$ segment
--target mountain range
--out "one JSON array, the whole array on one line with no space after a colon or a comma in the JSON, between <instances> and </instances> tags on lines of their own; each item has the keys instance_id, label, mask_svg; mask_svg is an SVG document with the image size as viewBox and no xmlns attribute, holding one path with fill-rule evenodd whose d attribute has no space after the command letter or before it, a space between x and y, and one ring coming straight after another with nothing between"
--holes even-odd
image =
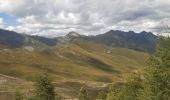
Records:
<instances>
[{"instance_id":1,"label":"mountain range","mask_svg":"<svg viewBox=\"0 0 170 100\"><path fill-rule=\"evenodd\" d=\"M59 45L71 42L75 40L76 39L80 39L80 38L85 40L92 41L97 42L95 43L103 44L108 46L115 47L127 48L139 51L148 52L154 52L155 48L156 48L157 36L156 36L150 32L146 32L144 31L140 33L136 33L132 31L126 32L115 30L111 30L103 34L96 35L92 36L87 36L81 35L75 32L71 32L66 35L62 37L49 38L38 36L31 36L17 33L12 31L4 30L0 29L0 44L3 45L14 48L19 48L25 46L31 46L37 48L42 48L40 49L46 48L55 47Z\"/></svg>"},{"instance_id":2,"label":"mountain range","mask_svg":"<svg viewBox=\"0 0 170 100\"><path fill-rule=\"evenodd\" d=\"M118 47L127 48L139 51L141 51L154 52L156 47L157 38L158 37L153 34L154 33L149 32L145 32L145 31L138 33L133 32L133 31L126 32L115 30L117 31L111 30L107 32L106 33L94 36L92 36L88 37L89 40L96 41L94 42L100 43L113 47Z\"/></svg>"}]
</instances>

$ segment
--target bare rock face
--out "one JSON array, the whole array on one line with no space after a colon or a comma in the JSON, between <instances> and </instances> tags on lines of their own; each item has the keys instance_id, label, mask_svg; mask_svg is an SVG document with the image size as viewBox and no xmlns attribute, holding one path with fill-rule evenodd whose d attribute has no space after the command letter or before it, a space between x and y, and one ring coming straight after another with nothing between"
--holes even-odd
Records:
<instances>
[{"instance_id":1,"label":"bare rock face","mask_svg":"<svg viewBox=\"0 0 170 100\"><path fill-rule=\"evenodd\" d=\"M34 50L35 49L31 46L26 46L22 49L29 51L29 52L33 52Z\"/></svg>"}]
</instances>

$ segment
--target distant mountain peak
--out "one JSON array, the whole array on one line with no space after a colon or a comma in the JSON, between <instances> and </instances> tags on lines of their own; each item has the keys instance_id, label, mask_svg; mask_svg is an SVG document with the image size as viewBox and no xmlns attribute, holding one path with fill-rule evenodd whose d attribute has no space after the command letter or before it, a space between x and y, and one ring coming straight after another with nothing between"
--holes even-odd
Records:
<instances>
[{"instance_id":1,"label":"distant mountain peak","mask_svg":"<svg viewBox=\"0 0 170 100\"><path fill-rule=\"evenodd\" d=\"M78 33L73 31L71 32L70 32L65 36L70 37L76 37L74 38L79 37L82 36Z\"/></svg>"},{"instance_id":2,"label":"distant mountain peak","mask_svg":"<svg viewBox=\"0 0 170 100\"><path fill-rule=\"evenodd\" d=\"M104 44L108 46L116 47L120 47L127 48L139 51L143 51L154 52L156 47L157 39L157 35L156 37L153 33L144 31L139 33L137 33L133 31L125 32L126 31L115 30L111 30L103 34L101 34L94 36L90 37L89 40L95 41L95 42Z\"/></svg>"},{"instance_id":3,"label":"distant mountain peak","mask_svg":"<svg viewBox=\"0 0 170 100\"><path fill-rule=\"evenodd\" d=\"M130 30L129 33L136 33L134 31Z\"/></svg>"},{"instance_id":4,"label":"distant mountain peak","mask_svg":"<svg viewBox=\"0 0 170 100\"><path fill-rule=\"evenodd\" d=\"M106 33L112 33L117 31L119 30L111 30Z\"/></svg>"},{"instance_id":5,"label":"distant mountain peak","mask_svg":"<svg viewBox=\"0 0 170 100\"><path fill-rule=\"evenodd\" d=\"M151 32L149 32L143 31L139 33L142 35L148 37L156 37L156 35L155 35Z\"/></svg>"}]
</instances>

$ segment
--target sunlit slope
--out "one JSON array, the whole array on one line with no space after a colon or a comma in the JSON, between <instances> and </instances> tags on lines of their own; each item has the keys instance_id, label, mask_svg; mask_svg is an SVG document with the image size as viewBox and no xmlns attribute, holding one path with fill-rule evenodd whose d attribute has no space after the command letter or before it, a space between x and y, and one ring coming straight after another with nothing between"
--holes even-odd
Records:
<instances>
[{"instance_id":1,"label":"sunlit slope","mask_svg":"<svg viewBox=\"0 0 170 100\"><path fill-rule=\"evenodd\" d=\"M33 76L45 69L49 72L51 77L56 81L67 80L67 81L75 79L75 80L92 81L110 82L114 80L119 80L124 76L133 71L137 69L141 69L145 67L146 65L146 61L148 57L148 55L144 53L139 52L128 49L122 48L114 48L88 41L80 39L78 39L68 44L62 45L56 48L43 50L44 51L33 52L29 52L25 50L21 49L6 49L2 48L0 51L0 73L3 74L7 75L21 78L26 79L32 79Z\"/></svg>"}]
</instances>

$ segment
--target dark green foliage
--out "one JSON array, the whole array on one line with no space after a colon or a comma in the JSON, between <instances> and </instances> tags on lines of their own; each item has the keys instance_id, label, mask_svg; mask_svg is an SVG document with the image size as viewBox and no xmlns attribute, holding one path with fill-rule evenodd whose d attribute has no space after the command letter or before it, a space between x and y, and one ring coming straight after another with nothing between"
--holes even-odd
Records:
<instances>
[{"instance_id":1,"label":"dark green foliage","mask_svg":"<svg viewBox=\"0 0 170 100\"><path fill-rule=\"evenodd\" d=\"M47 75L47 73L44 73L40 75L36 78L35 89L36 87L36 96L35 96L37 100L55 100L55 94L54 87L49 79Z\"/></svg>"},{"instance_id":2,"label":"dark green foliage","mask_svg":"<svg viewBox=\"0 0 170 100\"><path fill-rule=\"evenodd\" d=\"M138 74L134 74L133 78L130 79L132 80L129 80L126 82L121 86L111 86L110 91L107 96L107 100L139 100L139 97L140 91L143 87L142 86L142 82L141 84L142 80L140 79L140 75Z\"/></svg>"},{"instance_id":3,"label":"dark green foliage","mask_svg":"<svg viewBox=\"0 0 170 100\"><path fill-rule=\"evenodd\" d=\"M147 69L146 71L145 78L146 78L144 82L144 90L142 92L142 98L145 98L145 100L169 100L170 98L170 38L168 37L160 37L159 42L158 49L155 55L153 55L150 59L150 65Z\"/></svg>"},{"instance_id":4,"label":"dark green foliage","mask_svg":"<svg viewBox=\"0 0 170 100\"><path fill-rule=\"evenodd\" d=\"M89 96L87 91L83 86L80 90L78 97L78 100L89 100Z\"/></svg>"},{"instance_id":5,"label":"dark green foliage","mask_svg":"<svg viewBox=\"0 0 170 100\"><path fill-rule=\"evenodd\" d=\"M104 91L101 91L98 93L97 100L105 100L107 95L108 94Z\"/></svg>"},{"instance_id":6,"label":"dark green foliage","mask_svg":"<svg viewBox=\"0 0 170 100\"><path fill-rule=\"evenodd\" d=\"M107 95L106 100L120 100L122 88L117 86L112 85L111 87L110 85L109 93Z\"/></svg>"},{"instance_id":7,"label":"dark green foliage","mask_svg":"<svg viewBox=\"0 0 170 100\"><path fill-rule=\"evenodd\" d=\"M23 100L24 98L23 94L19 91L17 91L19 90L15 91L14 100Z\"/></svg>"},{"instance_id":8,"label":"dark green foliage","mask_svg":"<svg viewBox=\"0 0 170 100\"><path fill-rule=\"evenodd\" d=\"M138 100L139 98L140 91L143 87L142 86L142 80L140 79L140 75L136 74L137 75L134 75L132 79L125 83L125 85L124 85L122 90L122 94L121 98L124 100Z\"/></svg>"}]
</instances>

